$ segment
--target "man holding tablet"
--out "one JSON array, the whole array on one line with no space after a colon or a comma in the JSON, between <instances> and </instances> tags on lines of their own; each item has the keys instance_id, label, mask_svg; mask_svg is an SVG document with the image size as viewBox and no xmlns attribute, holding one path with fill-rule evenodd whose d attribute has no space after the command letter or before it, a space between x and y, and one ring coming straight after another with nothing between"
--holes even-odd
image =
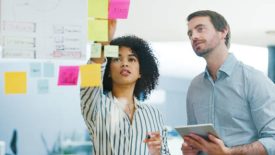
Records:
<instances>
[{"instance_id":1,"label":"man holding tablet","mask_svg":"<svg viewBox=\"0 0 275 155\"><path fill-rule=\"evenodd\" d=\"M223 16L213 11L207 10L203 10L192 13L187 17L188 25L188 34L193 49L197 55L204 58L207 64L205 71L194 78L191 83L187 95L187 113L189 125L210 123L213 124L219 138L209 134L207 140L193 133L188 134L188 136L184 136L184 142L182 146L182 151L184 155L194 155L198 154L219 155L275 155L275 84L260 72L251 67L244 64L236 59L234 55L228 52L230 43L230 28Z\"/></svg>"}]
</instances>

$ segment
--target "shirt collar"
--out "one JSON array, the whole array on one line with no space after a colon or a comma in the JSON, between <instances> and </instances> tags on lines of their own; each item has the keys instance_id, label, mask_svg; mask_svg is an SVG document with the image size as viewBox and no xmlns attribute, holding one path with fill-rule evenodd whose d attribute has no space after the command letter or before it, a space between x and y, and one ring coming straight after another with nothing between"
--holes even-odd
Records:
<instances>
[{"instance_id":1,"label":"shirt collar","mask_svg":"<svg viewBox=\"0 0 275 155\"><path fill-rule=\"evenodd\" d=\"M229 53L228 56L223 64L218 71L218 72L222 72L226 74L228 76L230 76L232 73L234 69L234 67L238 62L238 61L234 55L233 53ZM210 75L207 69L207 68L206 66L204 73L204 77L209 77Z\"/></svg>"}]
</instances>

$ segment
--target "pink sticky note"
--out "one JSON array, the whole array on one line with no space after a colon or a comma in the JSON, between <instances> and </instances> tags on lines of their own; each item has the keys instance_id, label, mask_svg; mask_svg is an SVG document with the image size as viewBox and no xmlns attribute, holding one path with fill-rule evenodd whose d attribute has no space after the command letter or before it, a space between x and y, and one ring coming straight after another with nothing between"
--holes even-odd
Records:
<instances>
[{"instance_id":1,"label":"pink sticky note","mask_svg":"<svg viewBox=\"0 0 275 155\"><path fill-rule=\"evenodd\" d=\"M58 85L77 85L79 69L79 66L60 66L59 68Z\"/></svg>"},{"instance_id":2,"label":"pink sticky note","mask_svg":"<svg viewBox=\"0 0 275 155\"><path fill-rule=\"evenodd\" d=\"M109 19L118 19L118 18L122 19L126 19L128 17L128 13L129 9L130 0L110 0L109 5Z\"/></svg>"}]
</instances>

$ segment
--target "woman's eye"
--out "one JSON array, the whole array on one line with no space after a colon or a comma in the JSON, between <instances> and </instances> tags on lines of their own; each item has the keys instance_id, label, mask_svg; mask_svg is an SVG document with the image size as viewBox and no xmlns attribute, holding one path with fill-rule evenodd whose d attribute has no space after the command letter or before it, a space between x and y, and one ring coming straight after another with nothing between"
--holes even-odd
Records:
<instances>
[{"instance_id":1,"label":"woman's eye","mask_svg":"<svg viewBox=\"0 0 275 155\"><path fill-rule=\"evenodd\" d=\"M118 62L119 60L119 58L113 58L112 61L114 62Z\"/></svg>"},{"instance_id":2,"label":"woman's eye","mask_svg":"<svg viewBox=\"0 0 275 155\"><path fill-rule=\"evenodd\" d=\"M135 62L137 60L134 58L129 58L129 62Z\"/></svg>"}]
</instances>

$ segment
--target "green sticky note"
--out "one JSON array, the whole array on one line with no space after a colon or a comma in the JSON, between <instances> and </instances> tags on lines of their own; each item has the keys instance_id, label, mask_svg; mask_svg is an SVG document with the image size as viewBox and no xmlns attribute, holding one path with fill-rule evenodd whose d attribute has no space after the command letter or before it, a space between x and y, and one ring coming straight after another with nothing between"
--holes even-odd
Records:
<instances>
[{"instance_id":1,"label":"green sticky note","mask_svg":"<svg viewBox=\"0 0 275 155\"><path fill-rule=\"evenodd\" d=\"M104 46L104 56L107 57L118 57L119 49L119 47L115 45L108 45Z\"/></svg>"},{"instance_id":2,"label":"green sticky note","mask_svg":"<svg viewBox=\"0 0 275 155\"><path fill-rule=\"evenodd\" d=\"M101 56L101 46L102 48L101 44L97 43L95 43L91 45L91 50L90 57L93 58L100 58Z\"/></svg>"}]
</instances>

